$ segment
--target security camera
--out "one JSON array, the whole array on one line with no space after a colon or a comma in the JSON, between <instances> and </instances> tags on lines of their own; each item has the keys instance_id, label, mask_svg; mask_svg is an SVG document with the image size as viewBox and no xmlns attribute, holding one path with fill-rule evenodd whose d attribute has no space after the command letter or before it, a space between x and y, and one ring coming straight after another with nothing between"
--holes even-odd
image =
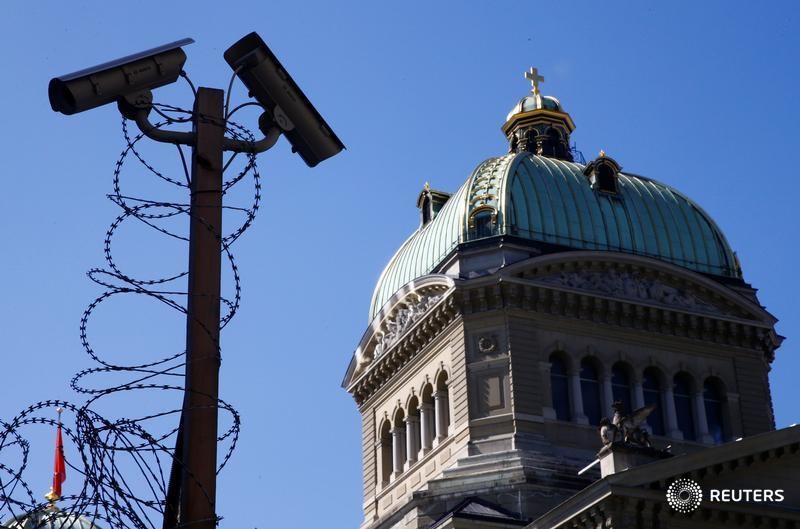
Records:
<instances>
[{"instance_id":1,"label":"security camera","mask_svg":"<svg viewBox=\"0 0 800 529\"><path fill-rule=\"evenodd\" d=\"M229 48L224 54L225 59L260 105L272 116L272 120L282 131L292 145L293 151L298 153L309 167L313 167L322 161L340 152L344 146L258 34L254 32L245 36Z\"/></svg>"},{"instance_id":2,"label":"security camera","mask_svg":"<svg viewBox=\"0 0 800 529\"><path fill-rule=\"evenodd\" d=\"M180 47L193 43L193 39L187 38L66 75L51 79L48 90L51 107L55 111L70 115L100 106L139 92L150 90L175 82L180 74L187 55Z\"/></svg>"}]
</instances>

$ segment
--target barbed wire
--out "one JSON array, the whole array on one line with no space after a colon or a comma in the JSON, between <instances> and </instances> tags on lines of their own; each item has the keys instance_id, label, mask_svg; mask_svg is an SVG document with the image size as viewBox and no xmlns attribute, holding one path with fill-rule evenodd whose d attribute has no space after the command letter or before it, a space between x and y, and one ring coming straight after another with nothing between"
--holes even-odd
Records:
<instances>
[{"instance_id":1,"label":"barbed wire","mask_svg":"<svg viewBox=\"0 0 800 529\"><path fill-rule=\"evenodd\" d=\"M157 170L137 148L144 134L132 135L123 117L122 130L126 145L115 164L111 192L107 197L122 210L107 229L103 245L105 265L87 271L88 278L104 290L87 307L81 316L79 330L81 344L95 365L77 372L70 381L70 388L86 398L82 405L55 399L32 404L8 422L0 421L0 522L11 528L33 527L48 526L78 529L77 516L114 528L154 529L162 527L170 469L176 461L175 449L182 407L172 407L134 417L108 417L97 411L112 396L134 392L159 391L176 393L174 401L183 400L185 351L179 351L156 360L129 365L106 359L90 342L89 324L97 308L116 296L134 294L147 297L186 315L185 271L163 277L137 278L125 272L111 250L120 227L134 220L167 237L188 243L188 237L173 230L167 223L180 216L190 216L189 191L191 177L182 148L176 144L184 173L183 179L168 176ZM53 418L56 408L63 408L75 422L62 425L63 434L80 458L67 459L71 487L76 493L61 497L56 510L43 499L38 499L24 478L31 457L30 444L23 432L36 425L55 427L61 423ZM223 182L223 194L244 181L253 179L252 199L246 207L224 206L223 210L241 212L245 218L226 234L217 234L232 277L231 296L219 298L224 310L219 321L223 329L236 314L241 302L241 278L231 247L255 220L261 198L261 183L254 153L248 153L241 169ZM163 201L127 195L123 191L123 168L133 157L149 175L186 192L186 202ZM221 457L218 472L228 463L238 442L241 418L234 407L218 399L218 409L228 422L219 437ZM153 109L163 120L155 124L156 128L198 120L219 121L175 106L156 104ZM243 126L230 120L229 114L222 124L227 138L254 143L254 135ZM99 376L116 377L113 384L94 387L89 382ZM76 488L72 480L77 474L83 482ZM224 165L227 171L235 157L234 153Z\"/></svg>"}]
</instances>

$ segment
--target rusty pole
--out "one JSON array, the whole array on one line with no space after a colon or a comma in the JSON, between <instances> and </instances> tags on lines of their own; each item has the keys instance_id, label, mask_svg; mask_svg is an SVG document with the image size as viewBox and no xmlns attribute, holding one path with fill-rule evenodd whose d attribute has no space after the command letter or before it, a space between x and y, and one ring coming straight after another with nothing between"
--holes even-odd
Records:
<instances>
[{"instance_id":1,"label":"rusty pole","mask_svg":"<svg viewBox=\"0 0 800 529\"><path fill-rule=\"evenodd\" d=\"M182 418L183 464L181 477L179 518L181 527L196 529L214 529L216 525L216 496L218 397L220 359L219 352L222 213L222 176L224 125L223 121L223 90L200 87L196 95L193 121L195 138L192 160L191 207L187 313L186 390Z\"/></svg>"}]
</instances>

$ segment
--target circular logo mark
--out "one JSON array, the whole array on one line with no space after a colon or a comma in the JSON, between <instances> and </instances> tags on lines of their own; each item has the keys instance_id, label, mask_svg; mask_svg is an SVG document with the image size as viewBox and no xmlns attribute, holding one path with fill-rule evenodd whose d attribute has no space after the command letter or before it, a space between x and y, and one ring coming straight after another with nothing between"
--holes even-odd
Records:
<instances>
[{"instance_id":1,"label":"circular logo mark","mask_svg":"<svg viewBox=\"0 0 800 529\"><path fill-rule=\"evenodd\" d=\"M691 513L699 507L702 500L702 490L698 483L691 479L685 478L681 478L674 481L668 488L666 494L667 501L670 507L676 511L685 514Z\"/></svg>"}]
</instances>

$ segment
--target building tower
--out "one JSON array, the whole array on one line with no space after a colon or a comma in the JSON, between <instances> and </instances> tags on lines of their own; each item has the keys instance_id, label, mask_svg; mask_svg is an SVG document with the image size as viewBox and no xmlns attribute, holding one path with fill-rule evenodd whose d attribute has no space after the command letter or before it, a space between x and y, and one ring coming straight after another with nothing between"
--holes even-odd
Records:
<instances>
[{"instance_id":1,"label":"building tower","mask_svg":"<svg viewBox=\"0 0 800 529\"><path fill-rule=\"evenodd\" d=\"M509 153L482 161L453 195L425 187L418 197L422 223L391 259L376 284L370 308L370 321L347 369L342 387L352 394L362 416L364 529L443 527L524 527L600 478L597 467L579 476L578 471L596 458L601 445L597 427L618 400L629 410L655 403L646 425L655 446L671 445L673 454L690 454L736 439L774 431L768 371L781 338L774 332L775 319L760 305L754 289L744 280L735 255L718 226L695 202L668 185L622 170L621 164L603 152L587 164L575 163L569 141L575 125L557 98L540 94L541 75L533 68L526 75L534 89L511 110L502 129L509 142Z\"/></svg>"}]
</instances>

